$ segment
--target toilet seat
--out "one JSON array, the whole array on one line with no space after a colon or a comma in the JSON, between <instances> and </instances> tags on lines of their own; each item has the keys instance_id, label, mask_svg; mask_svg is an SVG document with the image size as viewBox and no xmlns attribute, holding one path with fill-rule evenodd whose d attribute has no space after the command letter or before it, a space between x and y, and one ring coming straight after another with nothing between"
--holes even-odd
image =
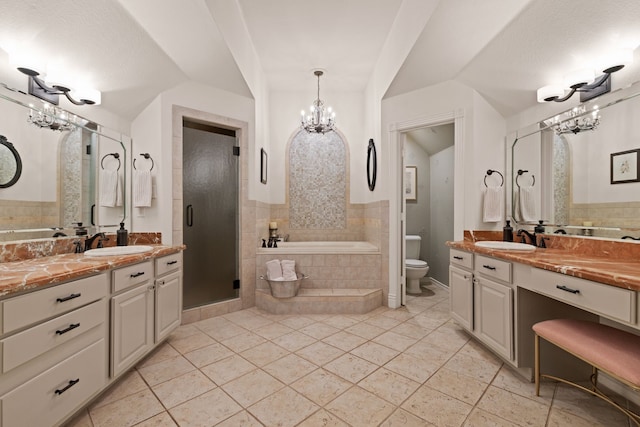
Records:
<instances>
[{"instance_id":1,"label":"toilet seat","mask_svg":"<svg viewBox=\"0 0 640 427\"><path fill-rule=\"evenodd\" d=\"M423 268L428 266L427 262L420 260L411 259L407 259L406 258L405 263L407 267L418 268Z\"/></svg>"}]
</instances>

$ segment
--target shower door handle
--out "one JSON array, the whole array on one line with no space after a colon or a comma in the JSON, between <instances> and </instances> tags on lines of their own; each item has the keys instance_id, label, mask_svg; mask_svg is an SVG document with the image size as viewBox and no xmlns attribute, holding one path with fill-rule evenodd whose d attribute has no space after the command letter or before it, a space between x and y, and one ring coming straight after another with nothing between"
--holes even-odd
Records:
<instances>
[{"instance_id":1,"label":"shower door handle","mask_svg":"<svg viewBox=\"0 0 640 427\"><path fill-rule=\"evenodd\" d=\"M186 220L188 228L193 226L193 207L191 204L186 206Z\"/></svg>"}]
</instances>

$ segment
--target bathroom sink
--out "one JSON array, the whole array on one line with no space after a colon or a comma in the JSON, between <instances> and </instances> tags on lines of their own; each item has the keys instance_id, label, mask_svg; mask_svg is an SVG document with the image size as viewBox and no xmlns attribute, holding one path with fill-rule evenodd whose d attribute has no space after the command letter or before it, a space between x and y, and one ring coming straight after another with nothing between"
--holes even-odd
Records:
<instances>
[{"instance_id":1,"label":"bathroom sink","mask_svg":"<svg viewBox=\"0 0 640 427\"><path fill-rule=\"evenodd\" d=\"M108 247L88 250L84 252L85 256L95 257L108 256L113 256L126 255L140 253L152 250L153 247L145 245L133 245L129 246L122 246Z\"/></svg>"},{"instance_id":2,"label":"bathroom sink","mask_svg":"<svg viewBox=\"0 0 640 427\"><path fill-rule=\"evenodd\" d=\"M525 251L535 251L536 247L532 245L523 243L502 241L479 241L475 242L475 246L491 249L500 250Z\"/></svg>"}]
</instances>

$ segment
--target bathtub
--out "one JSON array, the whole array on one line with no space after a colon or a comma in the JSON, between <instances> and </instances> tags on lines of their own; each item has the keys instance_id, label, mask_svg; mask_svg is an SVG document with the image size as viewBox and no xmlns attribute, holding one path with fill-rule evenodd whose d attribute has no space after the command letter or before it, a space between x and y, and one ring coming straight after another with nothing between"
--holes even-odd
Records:
<instances>
[{"instance_id":1,"label":"bathtub","mask_svg":"<svg viewBox=\"0 0 640 427\"><path fill-rule=\"evenodd\" d=\"M278 242L278 248L258 248L257 254L357 254L380 254L379 248L371 243L364 241L308 241L304 242Z\"/></svg>"}]
</instances>

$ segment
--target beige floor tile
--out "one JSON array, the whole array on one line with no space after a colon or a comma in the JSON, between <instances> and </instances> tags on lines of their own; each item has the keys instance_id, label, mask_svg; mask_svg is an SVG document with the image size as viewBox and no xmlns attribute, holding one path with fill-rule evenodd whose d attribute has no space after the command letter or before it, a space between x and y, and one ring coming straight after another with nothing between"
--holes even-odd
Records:
<instances>
[{"instance_id":1,"label":"beige floor tile","mask_svg":"<svg viewBox=\"0 0 640 427\"><path fill-rule=\"evenodd\" d=\"M276 344L292 352L294 352L304 347L306 347L316 342L317 340L307 335L297 331L295 331L288 334L283 335L272 340Z\"/></svg>"},{"instance_id":2,"label":"beige floor tile","mask_svg":"<svg viewBox=\"0 0 640 427\"><path fill-rule=\"evenodd\" d=\"M384 316L389 317L398 321L403 322L415 316L411 313L404 307L401 308L393 309L391 309L381 314Z\"/></svg>"},{"instance_id":3,"label":"beige floor tile","mask_svg":"<svg viewBox=\"0 0 640 427\"><path fill-rule=\"evenodd\" d=\"M364 322L371 325L376 326L383 329L388 330L399 325L401 322L397 320L383 315L379 315L366 319Z\"/></svg>"},{"instance_id":4,"label":"beige floor tile","mask_svg":"<svg viewBox=\"0 0 640 427\"><path fill-rule=\"evenodd\" d=\"M318 366L295 354L290 354L263 367L264 370L273 376L286 384L289 384L318 369Z\"/></svg>"},{"instance_id":5,"label":"beige floor tile","mask_svg":"<svg viewBox=\"0 0 640 427\"><path fill-rule=\"evenodd\" d=\"M263 425L259 422L250 414L246 410L241 412L240 412L235 415L216 425L216 427L263 427Z\"/></svg>"},{"instance_id":6,"label":"beige floor tile","mask_svg":"<svg viewBox=\"0 0 640 427\"><path fill-rule=\"evenodd\" d=\"M403 351L405 350L417 342L417 339L395 333L394 332L389 331L373 339L372 341L377 343L388 347L398 351Z\"/></svg>"},{"instance_id":7,"label":"beige floor tile","mask_svg":"<svg viewBox=\"0 0 640 427\"><path fill-rule=\"evenodd\" d=\"M273 321L269 319L258 314L252 312L248 310L241 310L233 313L225 314L223 317L231 321L236 324L249 330L253 330L273 323Z\"/></svg>"},{"instance_id":8,"label":"beige floor tile","mask_svg":"<svg viewBox=\"0 0 640 427\"><path fill-rule=\"evenodd\" d=\"M335 315L324 320L322 322L339 329L344 329L352 326L360 322L359 321L344 315Z\"/></svg>"},{"instance_id":9,"label":"beige floor tile","mask_svg":"<svg viewBox=\"0 0 640 427\"><path fill-rule=\"evenodd\" d=\"M370 341L350 351L350 353L362 358L379 366L382 366L401 353L397 351L377 343Z\"/></svg>"},{"instance_id":10,"label":"beige floor tile","mask_svg":"<svg viewBox=\"0 0 640 427\"><path fill-rule=\"evenodd\" d=\"M238 354L211 364L201 368L202 372L218 385L222 385L251 371L257 369L255 365L252 364L240 356Z\"/></svg>"},{"instance_id":11,"label":"beige floor tile","mask_svg":"<svg viewBox=\"0 0 640 427\"><path fill-rule=\"evenodd\" d=\"M370 340L387 331L385 329L365 322L361 322L345 329L345 331L362 337Z\"/></svg>"},{"instance_id":12,"label":"beige floor tile","mask_svg":"<svg viewBox=\"0 0 640 427\"><path fill-rule=\"evenodd\" d=\"M354 427L365 427L376 426L383 422L394 410L395 406L367 391L357 386L354 386L325 406L325 409L350 425Z\"/></svg>"},{"instance_id":13,"label":"beige floor tile","mask_svg":"<svg viewBox=\"0 0 640 427\"><path fill-rule=\"evenodd\" d=\"M189 427L212 426L228 418L241 411L243 409L218 387L196 398L190 400L174 408L169 411L172 417L176 420L180 427Z\"/></svg>"},{"instance_id":14,"label":"beige floor tile","mask_svg":"<svg viewBox=\"0 0 640 427\"><path fill-rule=\"evenodd\" d=\"M462 427L513 427L513 422L506 420L477 408L474 408Z\"/></svg>"},{"instance_id":15,"label":"beige floor tile","mask_svg":"<svg viewBox=\"0 0 640 427\"><path fill-rule=\"evenodd\" d=\"M390 330L392 332L412 338L416 340L420 340L430 333L432 330L408 322L404 322L399 325L395 327Z\"/></svg>"},{"instance_id":16,"label":"beige floor tile","mask_svg":"<svg viewBox=\"0 0 640 427\"><path fill-rule=\"evenodd\" d=\"M422 419L402 409L397 409L391 416L380 425L380 427L435 427L433 424L429 423Z\"/></svg>"},{"instance_id":17,"label":"beige floor tile","mask_svg":"<svg viewBox=\"0 0 640 427\"><path fill-rule=\"evenodd\" d=\"M188 324L186 325L182 325L177 328L172 332L168 338L168 342L170 343L175 340L181 339L197 333L200 331L194 324Z\"/></svg>"},{"instance_id":18,"label":"beige floor tile","mask_svg":"<svg viewBox=\"0 0 640 427\"><path fill-rule=\"evenodd\" d=\"M352 386L350 382L343 379L321 368L299 379L291 384L292 388L322 407L327 404Z\"/></svg>"},{"instance_id":19,"label":"beige floor tile","mask_svg":"<svg viewBox=\"0 0 640 427\"><path fill-rule=\"evenodd\" d=\"M408 324L414 325L428 331L432 331L438 328L444 324L448 319L437 318L435 319L423 313L421 313L410 319L405 322Z\"/></svg>"},{"instance_id":20,"label":"beige floor tile","mask_svg":"<svg viewBox=\"0 0 640 427\"><path fill-rule=\"evenodd\" d=\"M470 339L469 337L464 335L458 336L449 332L443 332L441 329L446 327L446 323L427 335L422 341L429 343L437 347L439 347L447 351L456 352L460 350Z\"/></svg>"},{"instance_id":21,"label":"beige floor tile","mask_svg":"<svg viewBox=\"0 0 640 427\"><path fill-rule=\"evenodd\" d=\"M231 350L219 343L215 343L184 354L184 357L197 367L200 368L228 357L234 354Z\"/></svg>"},{"instance_id":22,"label":"beige floor tile","mask_svg":"<svg viewBox=\"0 0 640 427\"><path fill-rule=\"evenodd\" d=\"M184 354L196 350L200 348L208 346L215 343L215 340L203 332L199 331L198 332L189 336L178 339L171 340L171 346L175 348L179 353Z\"/></svg>"},{"instance_id":23,"label":"beige floor tile","mask_svg":"<svg viewBox=\"0 0 640 427\"><path fill-rule=\"evenodd\" d=\"M500 363L500 359L495 355L488 349L483 345L471 338L459 351L458 353L470 356L474 358L489 362L496 362Z\"/></svg>"},{"instance_id":24,"label":"beige floor tile","mask_svg":"<svg viewBox=\"0 0 640 427\"><path fill-rule=\"evenodd\" d=\"M488 384L492 381L501 367L502 362L494 361L487 361L476 359L461 353L458 353L447 361L444 366L446 368Z\"/></svg>"},{"instance_id":25,"label":"beige floor tile","mask_svg":"<svg viewBox=\"0 0 640 427\"><path fill-rule=\"evenodd\" d=\"M68 422L64 424L64 427L93 427L93 424L91 420L88 411L86 409L77 414L71 419Z\"/></svg>"},{"instance_id":26,"label":"beige floor tile","mask_svg":"<svg viewBox=\"0 0 640 427\"><path fill-rule=\"evenodd\" d=\"M216 329L221 330L228 328L230 326L235 325L231 321L221 316L213 317L199 321L192 325L203 331Z\"/></svg>"},{"instance_id":27,"label":"beige floor tile","mask_svg":"<svg viewBox=\"0 0 640 427\"><path fill-rule=\"evenodd\" d=\"M275 322L253 330L253 332L265 338L266 339L271 340L280 336L293 332L293 329L280 323Z\"/></svg>"},{"instance_id":28,"label":"beige floor tile","mask_svg":"<svg viewBox=\"0 0 640 427\"><path fill-rule=\"evenodd\" d=\"M310 325L316 322L308 317L302 316L293 316L279 321L279 323L284 324L284 325L296 330Z\"/></svg>"},{"instance_id":29,"label":"beige floor tile","mask_svg":"<svg viewBox=\"0 0 640 427\"><path fill-rule=\"evenodd\" d=\"M569 385L562 384L558 384L553 402L553 407L574 415L598 425L599 423L606 424L608 421L612 425L621 425L628 419L625 415L611 405L598 398Z\"/></svg>"},{"instance_id":30,"label":"beige floor tile","mask_svg":"<svg viewBox=\"0 0 640 427\"><path fill-rule=\"evenodd\" d=\"M164 361L170 359L177 357L181 354L171 346L168 342L163 342L165 343L161 344L148 355L137 364L135 368L140 368Z\"/></svg>"},{"instance_id":31,"label":"beige floor tile","mask_svg":"<svg viewBox=\"0 0 640 427\"><path fill-rule=\"evenodd\" d=\"M165 407L169 409L217 387L212 381L201 372L196 370L172 379L152 387L152 390Z\"/></svg>"},{"instance_id":32,"label":"beige floor tile","mask_svg":"<svg viewBox=\"0 0 640 427\"><path fill-rule=\"evenodd\" d=\"M455 354L456 350L446 350L433 344L429 341L421 340L404 351L404 354L411 355L419 359L439 364L443 364Z\"/></svg>"},{"instance_id":33,"label":"beige floor tile","mask_svg":"<svg viewBox=\"0 0 640 427\"><path fill-rule=\"evenodd\" d=\"M164 408L151 391L147 389L95 409L89 411L94 427L109 427L132 426L164 411Z\"/></svg>"},{"instance_id":34,"label":"beige floor tile","mask_svg":"<svg viewBox=\"0 0 640 427\"><path fill-rule=\"evenodd\" d=\"M289 387L286 387L248 408L250 413L266 426L292 427L297 425L319 409L319 407L315 404Z\"/></svg>"},{"instance_id":35,"label":"beige floor tile","mask_svg":"<svg viewBox=\"0 0 640 427\"><path fill-rule=\"evenodd\" d=\"M474 407L444 394L427 386L422 386L400 406L405 410L437 426L460 426Z\"/></svg>"},{"instance_id":36,"label":"beige floor tile","mask_svg":"<svg viewBox=\"0 0 640 427\"><path fill-rule=\"evenodd\" d=\"M425 359L420 359L405 353L402 353L383 366L390 370L422 384L423 383L440 368L441 364Z\"/></svg>"},{"instance_id":37,"label":"beige floor tile","mask_svg":"<svg viewBox=\"0 0 640 427\"><path fill-rule=\"evenodd\" d=\"M170 416L168 412L163 412L159 414L140 423L135 425L135 427L177 427L177 425Z\"/></svg>"},{"instance_id":38,"label":"beige floor tile","mask_svg":"<svg viewBox=\"0 0 640 427\"><path fill-rule=\"evenodd\" d=\"M430 377L426 384L430 387L441 392L457 399L471 405L475 405L478 401L488 386L488 384L454 371L449 370L445 368L440 368L434 375Z\"/></svg>"},{"instance_id":39,"label":"beige floor tile","mask_svg":"<svg viewBox=\"0 0 640 427\"><path fill-rule=\"evenodd\" d=\"M614 425L629 426L622 421L617 424L613 424L613 420L609 419L604 420L604 422L596 420L592 418L586 419L580 417L576 415L557 408L552 408L549 415L547 427L610 427Z\"/></svg>"},{"instance_id":40,"label":"beige floor tile","mask_svg":"<svg viewBox=\"0 0 640 427\"><path fill-rule=\"evenodd\" d=\"M549 405L540 403L535 401L501 389L496 387L490 386L477 404L478 408L512 422L517 425L522 426L544 426L546 421L549 410Z\"/></svg>"},{"instance_id":41,"label":"beige floor tile","mask_svg":"<svg viewBox=\"0 0 640 427\"><path fill-rule=\"evenodd\" d=\"M322 366L343 355L345 352L328 344L321 342L317 342L295 352L300 356L319 366Z\"/></svg>"},{"instance_id":42,"label":"beige floor tile","mask_svg":"<svg viewBox=\"0 0 640 427\"><path fill-rule=\"evenodd\" d=\"M327 337L322 340L324 342L340 349L347 352L353 349L366 342L367 340L357 335L352 334L344 331L341 331L337 333Z\"/></svg>"},{"instance_id":43,"label":"beige floor tile","mask_svg":"<svg viewBox=\"0 0 640 427\"><path fill-rule=\"evenodd\" d=\"M225 392L245 408L276 392L286 385L262 370L257 369L231 381L222 386Z\"/></svg>"},{"instance_id":44,"label":"beige floor tile","mask_svg":"<svg viewBox=\"0 0 640 427\"><path fill-rule=\"evenodd\" d=\"M297 426L298 427L349 427L349 425L344 422L322 408Z\"/></svg>"},{"instance_id":45,"label":"beige floor tile","mask_svg":"<svg viewBox=\"0 0 640 427\"><path fill-rule=\"evenodd\" d=\"M325 369L353 383L357 383L365 377L370 374L378 368L377 365L371 363L363 359L351 354L346 354L324 365Z\"/></svg>"},{"instance_id":46,"label":"beige floor tile","mask_svg":"<svg viewBox=\"0 0 640 427\"><path fill-rule=\"evenodd\" d=\"M147 383L152 386L171 379L196 369L188 360L181 356L166 360L165 361L138 369L139 372Z\"/></svg>"},{"instance_id":47,"label":"beige floor tile","mask_svg":"<svg viewBox=\"0 0 640 427\"><path fill-rule=\"evenodd\" d=\"M378 396L395 405L399 405L420 387L420 383L416 382L389 370L381 368L359 382L358 386L373 393Z\"/></svg>"},{"instance_id":48,"label":"beige floor tile","mask_svg":"<svg viewBox=\"0 0 640 427\"><path fill-rule=\"evenodd\" d=\"M226 321L226 325L224 327L220 328L212 326L200 326L201 330L208 335L214 339L220 342L248 332L247 329L241 327L229 321Z\"/></svg>"},{"instance_id":49,"label":"beige floor tile","mask_svg":"<svg viewBox=\"0 0 640 427\"><path fill-rule=\"evenodd\" d=\"M149 388L138 372L135 370L131 370L125 374L114 384L105 392L101 395L99 399L90 405L90 409L95 409L141 391L146 390Z\"/></svg>"},{"instance_id":50,"label":"beige floor tile","mask_svg":"<svg viewBox=\"0 0 640 427\"><path fill-rule=\"evenodd\" d=\"M260 336L250 332L245 332L230 338L229 338L221 342L224 345L233 351L238 353L266 342L264 338Z\"/></svg>"},{"instance_id":51,"label":"beige floor tile","mask_svg":"<svg viewBox=\"0 0 640 427\"><path fill-rule=\"evenodd\" d=\"M266 342L257 346L244 351L240 354L246 359L257 366L262 367L291 353L289 351L271 342Z\"/></svg>"},{"instance_id":52,"label":"beige floor tile","mask_svg":"<svg viewBox=\"0 0 640 427\"><path fill-rule=\"evenodd\" d=\"M541 381L540 388L540 396L535 396L535 384L516 373L505 364L500 370L491 384L492 385L503 389L540 402L548 404L551 400L553 398L556 386L556 382L545 380Z\"/></svg>"},{"instance_id":53,"label":"beige floor tile","mask_svg":"<svg viewBox=\"0 0 640 427\"><path fill-rule=\"evenodd\" d=\"M317 322L299 329L299 331L316 339L320 340L338 332L339 332L339 329L321 322Z\"/></svg>"}]
</instances>

